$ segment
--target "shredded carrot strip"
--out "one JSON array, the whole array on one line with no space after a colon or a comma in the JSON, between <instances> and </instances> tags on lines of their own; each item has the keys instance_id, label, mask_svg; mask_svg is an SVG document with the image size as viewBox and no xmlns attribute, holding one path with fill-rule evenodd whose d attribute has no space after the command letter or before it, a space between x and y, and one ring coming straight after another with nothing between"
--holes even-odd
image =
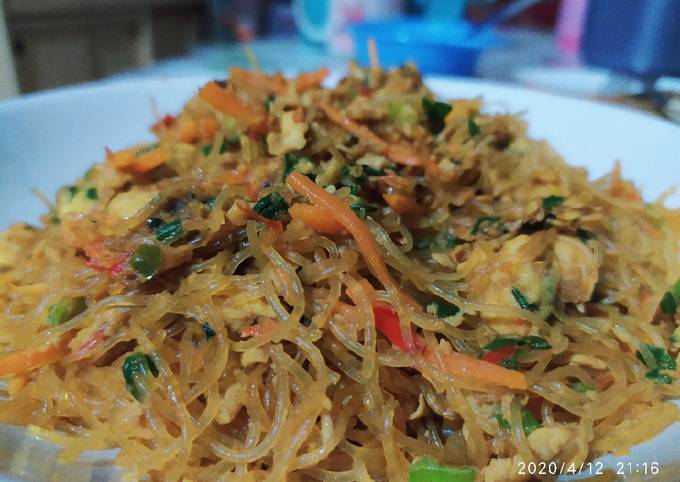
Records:
<instances>
[{"instance_id":1,"label":"shredded carrot strip","mask_svg":"<svg viewBox=\"0 0 680 482\"><path fill-rule=\"evenodd\" d=\"M167 155L165 149L159 147L137 158L135 163L130 166L130 170L137 173L145 173L165 163L167 159Z\"/></svg>"},{"instance_id":2,"label":"shredded carrot strip","mask_svg":"<svg viewBox=\"0 0 680 482\"><path fill-rule=\"evenodd\" d=\"M434 367L443 372L459 378L491 385L504 386L512 389L521 390L526 390L528 387L528 383L524 374L518 371L508 369L498 365L457 352L443 353L435 349L429 347L425 349L424 357L427 362Z\"/></svg>"},{"instance_id":3,"label":"shredded carrot strip","mask_svg":"<svg viewBox=\"0 0 680 482\"><path fill-rule=\"evenodd\" d=\"M377 149L382 152L388 148L388 144L382 139L365 126L359 124L348 117L340 111L336 109L326 102L324 101L319 104L319 107L331 121L344 128L349 132L371 144Z\"/></svg>"},{"instance_id":4,"label":"shredded carrot strip","mask_svg":"<svg viewBox=\"0 0 680 482\"><path fill-rule=\"evenodd\" d=\"M129 166L136 162L135 150L130 149L114 152L107 148L106 151L107 153L106 157L107 161L111 163L116 169L120 170Z\"/></svg>"},{"instance_id":5,"label":"shredded carrot strip","mask_svg":"<svg viewBox=\"0 0 680 482\"><path fill-rule=\"evenodd\" d=\"M15 375L21 375L29 372L42 366L53 363L65 357L68 353L68 343L74 335L70 333L63 335L59 342L39 348L29 348L0 356L0 376Z\"/></svg>"},{"instance_id":6,"label":"shredded carrot strip","mask_svg":"<svg viewBox=\"0 0 680 482\"><path fill-rule=\"evenodd\" d=\"M341 224L326 210L317 206L309 204L296 203L289 208L289 213L293 219L297 219L301 221L306 225L317 232L329 234L338 234L344 232L344 226Z\"/></svg>"},{"instance_id":7,"label":"shredded carrot strip","mask_svg":"<svg viewBox=\"0 0 680 482\"><path fill-rule=\"evenodd\" d=\"M245 213L250 217L262 223L271 229L281 231L283 227L281 222L277 220L273 220L262 216L246 205L237 201L237 205L239 209Z\"/></svg>"},{"instance_id":8,"label":"shredded carrot strip","mask_svg":"<svg viewBox=\"0 0 680 482\"><path fill-rule=\"evenodd\" d=\"M309 72L305 72L300 74L295 81L295 87L297 92L301 93L311 89L319 87L323 81L329 74L329 70L325 67L315 71Z\"/></svg>"},{"instance_id":9,"label":"shredded carrot strip","mask_svg":"<svg viewBox=\"0 0 680 482\"><path fill-rule=\"evenodd\" d=\"M199 96L217 110L249 126L254 125L258 125L266 121L266 117L263 111L250 103L242 99L231 89L221 87L214 81L208 83L200 89Z\"/></svg>"},{"instance_id":10,"label":"shredded carrot strip","mask_svg":"<svg viewBox=\"0 0 680 482\"><path fill-rule=\"evenodd\" d=\"M249 85L254 89L279 94L285 94L287 90L287 81L282 75L268 75L259 71L251 71L235 67L229 68L230 80L233 80L237 83Z\"/></svg>"},{"instance_id":11,"label":"shredded carrot strip","mask_svg":"<svg viewBox=\"0 0 680 482\"><path fill-rule=\"evenodd\" d=\"M390 144L372 132L369 128L354 121L341 112L330 105L323 100L319 105L319 107L331 121L342 127L357 137L373 145L379 152L398 164L416 166L425 165L427 160L410 146L404 143Z\"/></svg>"},{"instance_id":12,"label":"shredded carrot strip","mask_svg":"<svg viewBox=\"0 0 680 482\"><path fill-rule=\"evenodd\" d=\"M398 193L384 193L383 197L387 204L396 212L400 214L422 212L422 206L419 205L413 197Z\"/></svg>"},{"instance_id":13,"label":"shredded carrot strip","mask_svg":"<svg viewBox=\"0 0 680 482\"><path fill-rule=\"evenodd\" d=\"M397 289L396 284L389 273L380 253L379 249L373 237L365 223L360 220L351 208L298 171L294 170L287 178L287 184L291 189L307 198L312 204L320 207L331 213L335 218L353 237L357 243L360 251L369 267L378 280L387 288Z\"/></svg>"},{"instance_id":14,"label":"shredded carrot strip","mask_svg":"<svg viewBox=\"0 0 680 482\"><path fill-rule=\"evenodd\" d=\"M221 184L230 185L234 185L243 184L247 182L247 173L244 171L232 170L232 171L213 178L213 182Z\"/></svg>"}]
</instances>

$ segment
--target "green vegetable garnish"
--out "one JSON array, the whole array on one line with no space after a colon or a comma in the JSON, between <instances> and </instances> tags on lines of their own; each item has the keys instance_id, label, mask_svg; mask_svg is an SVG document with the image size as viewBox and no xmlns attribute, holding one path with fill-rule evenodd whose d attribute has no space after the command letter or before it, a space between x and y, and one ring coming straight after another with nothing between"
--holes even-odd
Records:
<instances>
[{"instance_id":1,"label":"green vegetable garnish","mask_svg":"<svg viewBox=\"0 0 680 482\"><path fill-rule=\"evenodd\" d=\"M210 340L212 337L216 336L216 333L212 328L209 323L206 322L201 325L201 327L206 337L206 340Z\"/></svg>"},{"instance_id":2,"label":"green vegetable garnish","mask_svg":"<svg viewBox=\"0 0 680 482\"><path fill-rule=\"evenodd\" d=\"M428 121L430 131L434 134L437 134L443 130L445 124L444 120L447 115L452 109L451 105L447 103L432 100L427 97L422 97L422 106Z\"/></svg>"},{"instance_id":3,"label":"green vegetable garnish","mask_svg":"<svg viewBox=\"0 0 680 482\"><path fill-rule=\"evenodd\" d=\"M476 469L469 467L456 467L442 466L435 460L431 458L419 458L410 465L408 482L475 482L477 475Z\"/></svg>"},{"instance_id":4,"label":"green vegetable garnish","mask_svg":"<svg viewBox=\"0 0 680 482\"><path fill-rule=\"evenodd\" d=\"M86 197L91 200L97 200L98 198L98 194L97 189L92 187L93 188L88 188L86 192Z\"/></svg>"},{"instance_id":5,"label":"green vegetable garnish","mask_svg":"<svg viewBox=\"0 0 680 482\"><path fill-rule=\"evenodd\" d=\"M596 388L592 385L587 383L581 382L577 382L572 385L572 389L578 393L582 394L595 389Z\"/></svg>"},{"instance_id":6,"label":"green vegetable garnish","mask_svg":"<svg viewBox=\"0 0 680 482\"><path fill-rule=\"evenodd\" d=\"M159 372L152 358L148 355L144 353L134 353L126 358L123 364L122 370L127 390L137 401L142 401L150 390L148 380L149 376L158 377Z\"/></svg>"},{"instance_id":7,"label":"green vegetable garnish","mask_svg":"<svg viewBox=\"0 0 680 482\"><path fill-rule=\"evenodd\" d=\"M665 348L643 343L640 348L636 353L637 358L650 370L645 375L646 378L658 384L670 384L673 380L671 376L660 371L667 370L675 371L677 368L677 361L667 352Z\"/></svg>"},{"instance_id":8,"label":"green vegetable garnish","mask_svg":"<svg viewBox=\"0 0 680 482\"><path fill-rule=\"evenodd\" d=\"M253 211L262 216L269 219L278 219L283 213L287 211L289 207L284 198L279 193L273 192L257 201L257 202L253 207Z\"/></svg>"},{"instance_id":9,"label":"green vegetable garnish","mask_svg":"<svg viewBox=\"0 0 680 482\"><path fill-rule=\"evenodd\" d=\"M495 351L506 346L527 347L533 350L546 350L552 348L551 344L544 338L537 336L526 336L522 337L498 337L481 348L480 358L489 352Z\"/></svg>"},{"instance_id":10,"label":"green vegetable garnish","mask_svg":"<svg viewBox=\"0 0 680 482\"><path fill-rule=\"evenodd\" d=\"M213 209L214 209L216 200L217 199L213 196L206 198L203 202L208 208Z\"/></svg>"},{"instance_id":11,"label":"green vegetable garnish","mask_svg":"<svg viewBox=\"0 0 680 482\"><path fill-rule=\"evenodd\" d=\"M349 207L356 213L359 218L364 219L366 218L367 212L373 212L378 210L378 206L374 204L368 203L363 199L357 196L356 199Z\"/></svg>"},{"instance_id":12,"label":"green vegetable garnish","mask_svg":"<svg viewBox=\"0 0 680 482\"><path fill-rule=\"evenodd\" d=\"M522 408L521 415L522 423L525 435L528 435L541 426L541 424L527 408ZM511 427L510 423L503 417L500 405L496 405L494 408L493 414L501 429L509 430Z\"/></svg>"},{"instance_id":13,"label":"green vegetable garnish","mask_svg":"<svg viewBox=\"0 0 680 482\"><path fill-rule=\"evenodd\" d=\"M240 138L237 136L232 136L224 139L222 144L219 150L219 154L223 154L233 147L236 147L240 145ZM204 156L208 156L213 149L213 144L209 144L202 147L201 151Z\"/></svg>"},{"instance_id":14,"label":"green vegetable garnish","mask_svg":"<svg viewBox=\"0 0 680 482\"><path fill-rule=\"evenodd\" d=\"M470 136L474 136L478 135L481 131L481 130L477 123L470 117L467 119L467 123L468 131Z\"/></svg>"},{"instance_id":15,"label":"green vegetable garnish","mask_svg":"<svg viewBox=\"0 0 680 482\"><path fill-rule=\"evenodd\" d=\"M663 296L661 300L660 305L662 312L668 315L674 315L677 309L677 304L676 300L671 292L666 292Z\"/></svg>"},{"instance_id":16,"label":"green vegetable garnish","mask_svg":"<svg viewBox=\"0 0 680 482\"><path fill-rule=\"evenodd\" d=\"M535 303L530 303L517 287L513 287L511 291L513 296L518 304L522 309L534 312L538 310L539 306Z\"/></svg>"},{"instance_id":17,"label":"green vegetable garnish","mask_svg":"<svg viewBox=\"0 0 680 482\"><path fill-rule=\"evenodd\" d=\"M363 165L363 170L366 175L371 176L381 176L385 173L381 170L367 165Z\"/></svg>"},{"instance_id":18,"label":"green vegetable garnish","mask_svg":"<svg viewBox=\"0 0 680 482\"><path fill-rule=\"evenodd\" d=\"M454 304L448 302L444 300L436 300L426 306L426 311L431 314L435 314L438 318L442 318L442 319L454 316L460 311L459 307Z\"/></svg>"},{"instance_id":19,"label":"green vegetable garnish","mask_svg":"<svg viewBox=\"0 0 680 482\"><path fill-rule=\"evenodd\" d=\"M69 194L71 198L75 197L79 190L78 187L74 186L69 186L67 189Z\"/></svg>"},{"instance_id":20,"label":"green vegetable garnish","mask_svg":"<svg viewBox=\"0 0 680 482\"><path fill-rule=\"evenodd\" d=\"M169 223L164 223L159 226L155 228L156 239L167 244L170 244L180 239L183 234L183 226L181 220L176 220Z\"/></svg>"},{"instance_id":21,"label":"green vegetable garnish","mask_svg":"<svg viewBox=\"0 0 680 482\"><path fill-rule=\"evenodd\" d=\"M78 297L74 298L65 298L53 305L49 307L48 312L47 323L50 325L60 325L70 320L87 309L87 306L85 297Z\"/></svg>"},{"instance_id":22,"label":"green vegetable garnish","mask_svg":"<svg viewBox=\"0 0 680 482\"><path fill-rule=\"evenodd\" d=\"M161 259L160 249L156 246L148 243L145 243L140 245L129 263L133 270L139 274L145 281L150 279L157 274Z\"/></svg>"},{"instance_id":23,"label":"green vegetable garnish","mask_svg":"<svg viewBox=\"0 0 680 482\"><path fill-rule=\"evenodd\" d=\"M290 173L294 170L298 163L304 159L308 159L301 152L297 151L292 151L284 154L284 166L283 179L284 183ZM305 174L312 179L313 174Z\"/></svg>"},{"instance_id":24,"label":"green vegetable garnish","mask_svg":"<svg viewBox=\"0 0 680 482\"><path fill-rule=\"evenodd\" d=\"M494 216L482 216L477 219L471 230L471 235L475 235L481 230L482 232L487 228L492 225L499 222L501 218Z\"/></svg>"},{"instance_id":25,"label":"green vegetable garnish","mask_svg":"<svg viewBox=\"0 0 680 482\"><path fill-rule=\"evenodd\" d=\"M565 200L565 198L561 196L552 195L545 197L542 201L543 208L546 212L562 204Z\"/></svg>"},{"instance_id":26,"label":"green vegetable garnish","mask_svg":"<svg viewBox=\"0 0 680 482\"><path fill-rule=\"evenodd\" d=\"M536 419L530 411L526 409L523 409L521 415L522 413L522 423L525 435L528 435L541 426L540 422Z\"/></svg>"}]
</instances>

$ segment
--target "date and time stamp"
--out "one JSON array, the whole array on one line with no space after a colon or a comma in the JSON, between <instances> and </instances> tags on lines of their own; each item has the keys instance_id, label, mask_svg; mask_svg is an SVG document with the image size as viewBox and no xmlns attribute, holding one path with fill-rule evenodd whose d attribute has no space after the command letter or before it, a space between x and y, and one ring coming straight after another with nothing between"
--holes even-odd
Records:
<instances>
[{"instance_id":1,"label":"date and time stamp","mask_svg":"<svg viewBox=\"0 0 680 482\"><path fill-rule=\"evenodd\" d=\"M638 475L647 476L656 476L660 474L661 470L661 466L659 462L644 462L640 463L622 462L617 462L615 467L607 467L601 462L597 461L579 464L571 464L556 462L530 462L528 463L520 462L517 467L519 475L539 476L542 475L568 475L591 476L603 475L607 469L617 475L624 476Z\"/></svg>"}]
</instances>

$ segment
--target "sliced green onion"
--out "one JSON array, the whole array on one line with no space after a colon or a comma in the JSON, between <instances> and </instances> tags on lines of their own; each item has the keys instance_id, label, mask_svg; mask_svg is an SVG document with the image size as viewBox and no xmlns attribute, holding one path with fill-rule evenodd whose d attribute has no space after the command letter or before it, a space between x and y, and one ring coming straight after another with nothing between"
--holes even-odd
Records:
<instances>
[{"instance_id":1,"label":"sliced green onion","mask_svg":"<svg viewBox=\"0 0 680 482\"><path fill-rule=\"evenodd\" d=\"M471 235L476 235L478 232L483 231L488 227L500 221L500 218L495 216L482 216L477 219L471 230Z\"/></svg>"},{"instance_id":2,"label":"sliced green onion","mask_svg":"<svg viewBox=\"0 0 680 482\"><path fill-rule=\"evenodd\" d=\"M528 435L541 426L540 422L536 419L530 411L525 408L521 411L522 418L522 423L525 435Z\"/></svg>"},{"instance_id":3,"label":"sliced green onion","mask_svg":"<svg viewBox=\"0 0 680 482\"><path fill-rule=\"evenodd\" d=\"M444 300L436 300L426 306L426 311L431 314L435 314L439 318L445 318L452 317L459 313L460 310L459 307L454 304L448 302Z\"/></svg>"},{"instance_id":4,"label":"sliced green onion","mask_svg":"<svg viewBox=\"0 0 680 482\"><path fill-rule=\"evenodd\" d=\"M536 303L530 303L527 299L521 292L517 287L513 287L511 291L513 296L520 307L525 310L532 311L532 312L537 311L539 307Z\"/></svg>"},{"instance_id":5,"label":"sliced green onion","mask_svg":"<svg viewBox=\"0 0 680 482\"><path fill-rule=\"evenodd\" d=\"M60 325L70 320L87 309L87 306L85 297L78 297L74 298L65 298L53 305L49 307L48 312L47 323L50 325Z\"/></svg>"},{"instance_id":6,"label":"sliced green onion","mask_svg":"<svg viewBox=\"0 0 680 482\"><path fill-rule=\"evenodd\" d=\"M467 119L467 123L468 131L470 136L474 136L478 135L481 131L481 130L477 123L470 117Z\"/></svg>"},{"instance_id":7,"label":"sliced green onion","mask_svg":"<svg viewBox=\"0 0 680 482\"><path fill-rule=\"evenodd\" d=\"M155 229L156 239L167 244L170 244L180 239L183 233L183 226L181 220L177 220L172 222L163 224L159 226Z\"/></svg>"},{"instance_id":8,"label":"sliced green onion","mask_svg":"<svg viewBox=\"0 0 680 482\"><path fill-rule=\"evenodd\" d=\"M447 103L432 100L427 97L423 97L421 101L423 109L427 118L430 130L433 134L437 134L443 130L445 123L445 118L452 109L451 105Z\"/></svg>"},{"instance_id":9,"label":"sliced green onion","mask_svg":"<svg viewBox=\"0 0 680 482\"><path fill-rule=\"evenodd\" d=\"M661 300L660 305L662 312L668 315L674 315L677 309L677 303L672 293L667 291L663 296Z\"/></svg>"},{"instance_id":10,"label":"sliced green onion","mask_svg":"<svg viewBox=\"0 0 680 482\"><path fill-rule=\"evenodd\" d=\"M148 243L144 243L139 246L129 263L133 270L141 276L143 280L148 280L157 274L161 259L160 249L156 246Z\"/></svg>"},{"instance_id":11,"label":"sliced green onion","mask_svg":"<svg viewBox=\"0 0 680 482\"><path fill-rule=\"evenodd\" d=\"M582 394L595 389L596 388L592 385L587 383L581 382L577 382L572 385L572 389L578 393Z\"/></svg>"},{"instance_id":12,"label":"sliced green onion","mask_svg":"<svg viewBox=\"0 0 680 482\"><path fill-rule=\"evenodd\" d=\"M144 353L134 353L126 358L123 364L122 371L128 392L138 401L142 401L150 390L148 380L149 376L158 377L159 372L152 358L148 355Z\"/></svg>"},{"instance_id":13,"label":"sliced green onion","mask_svg":"<svg viewBox=\"0 0 680 482\"><path fill-rule=\"evenodd\" d=\"M91 200L95 200L99 199L97 189L93 187L92 188L88 188L86 191L86 197Z\"/></svg>"},{"instance_id":14,"label":"sliced green onion","mask_svg":"<svg viewBox=\"0 0 680 482\"><path fill-rule=\"evenodd\" d=\"M551 195L546 197L542 199L543 210L548 211L561 205L565 200L565 198L561 196Z\"/></svg>"},{"instance_id":15,"label":"sliced green onion","mask_svg":"<svg viewBox=\"0 0 680 482\"><path fill-rule=\"evenodd\" d=\"M289 206L283 197L279 193L273 192L257 201L257 202L253 207L253 211L262 216L269 219L278 219L282 214L288 210Z\"/></svg>"},{"instance_id":16,"label":"sliced green onion","mask_svg":"<svg viewBox=\"0 0 680 482\"><path fill-rule=\"evenodd\" d=\"M477 472L474 468L468 467L456 467L442 466L435 460L431 458L419 458L410 465L408 482L474 482L477 477Z\"/></svg>"}]
</instances>

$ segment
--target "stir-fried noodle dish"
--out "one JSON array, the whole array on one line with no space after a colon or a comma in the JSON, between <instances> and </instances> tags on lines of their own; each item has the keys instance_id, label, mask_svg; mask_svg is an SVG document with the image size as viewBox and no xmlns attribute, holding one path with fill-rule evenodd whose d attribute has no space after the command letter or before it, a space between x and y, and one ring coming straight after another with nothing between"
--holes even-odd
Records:
<instances>
[{"instance_id":1,"label":"stir-fried noodle dish","mask_svg":"<svg viewBox=\"0 0 680 482\"><path fill-rule=\"evenodd\" d=\"M227 81L207 82L177 116L167 115L151 126L156 142L101 154L104 159L60 192L39 227L18 223L0 236L0 422L26 426L62 447L60 461L72 461L85 450L120 449L114 462L129 479L175 480L490 481L523 480L522 463L556 461L574 467L605 453L622 454L680 419L672 399L680 396L676 359L680 345L676 309L680 299L678 244L680 216L659 200L645 205L633 184L621 178L618 167L601 179L589 181L585 169L569 167L543 142L527 139L525 122L515 115L485 115L481 99L436 100L411 65L389 71L351 66L347 76L333 88L322 88L326 69L290 78L233 68Z\"/></svg>"}]
</instances>

